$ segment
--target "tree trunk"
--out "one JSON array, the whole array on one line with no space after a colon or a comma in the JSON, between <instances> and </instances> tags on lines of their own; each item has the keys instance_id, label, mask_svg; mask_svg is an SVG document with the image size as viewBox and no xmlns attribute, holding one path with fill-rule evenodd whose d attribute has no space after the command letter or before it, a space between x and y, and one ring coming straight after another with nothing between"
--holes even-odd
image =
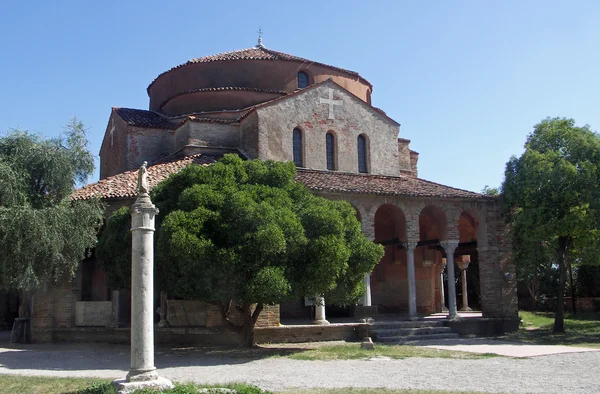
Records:
<instances>
[{"instance_id":1,"label":"tree trunk","mask_svg":"<svg viewBox=\"0 0 600 394\"><path fill-rule=\"evenodd\" d=\"M568 267L569 273L570 291L571 295L572 307L573 315L577 314L576 304L575 291L573 281L572 265L570 259L569 260Z\"/></svg>"},{"instance_id":2,"label":"tree trunk","mask_svg":"<svg viewBox=\"0 0 600 394\"><path fill-rule=\"evenodd\" d=\"M556 307L555 319L553 331L559 333L564 333L564 297L566 276L565 257L567 250L567 240L563 237L559 237L559 244L556 259L559 266L559 283Z\"/></svg>"},{"instance_id":3,"label":"tree trunk","mask_svg":"<svg viewBox=\"0 0 600 394\"><path fill-rule=\"evenodd\" d=\"M243 340L243 344L247 347L252 347L254 344L254 328L257 320L263 308L263 303L258 303L252 313L251 304L244 304L243 309L243 333L244 335Z\"/></svg>"}]
</instances>

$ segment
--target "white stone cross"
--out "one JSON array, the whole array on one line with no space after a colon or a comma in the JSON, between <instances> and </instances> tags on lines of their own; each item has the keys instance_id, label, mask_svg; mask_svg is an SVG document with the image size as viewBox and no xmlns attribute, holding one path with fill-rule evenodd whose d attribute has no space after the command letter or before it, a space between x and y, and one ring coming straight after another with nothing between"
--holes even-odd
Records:
<instances>
[{"instance_id":1,"label":"white stone cross","mask_svg":"<svg viewBox=\"0 0 600 394\"><path fill-rule=\"evenodd\" d=\"M329 106L329 110L328 119L334 119L334 115L333 108L334 105L342 105L342 100L334 100L333 97L333 89L329 88L329 98L323 98L319 97L319 103L317 104L328 104Z\"/></svg>"}]
</instances>

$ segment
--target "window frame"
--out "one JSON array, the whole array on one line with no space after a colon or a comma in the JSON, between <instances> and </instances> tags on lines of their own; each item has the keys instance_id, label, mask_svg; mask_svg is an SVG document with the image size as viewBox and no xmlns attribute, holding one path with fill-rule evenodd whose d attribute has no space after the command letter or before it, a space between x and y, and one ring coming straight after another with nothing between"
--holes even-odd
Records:
<instances>
[{"instance_id":1,"label":"window frame","mask_svg":"<svg viewBox=\"0 0 600 394\"><path fill-rule=\"evenodd\" d=\"M357 145L358 173L369 173L369 142L367 137L364 133L357 136ZM364 141L363 153L361 156L361 139Z\"/></svg>"},{"instance_id":2,"label":"window frame","mask_svg":"<svg viewBox=\"0 0 600 394\"><path fill-rule=\"evenodd\" d=\"M337 171L337 158L336 139L336 135L332 130L327 131L325 138L326 140L326 166L327 170L332 171ZM331 142L328 140L331 139Z\"/></svg>"},{"instance_id":3,"label":"window frame","mask_svg":"<svg viewBox=\"0 0 600 394\"><path fill-rule=\"evenodd\" d=\"M304 131L299 127L294 127L292 134L292 160L296 166L296 167L305 168L304 157ZM298 141L296 135L300 136ZM298 160L297 159L297 154L299 155ZM299 144L297 148L297 143ZM296 151L299 150L299 152Z\"/></svg>"}]
</instances>

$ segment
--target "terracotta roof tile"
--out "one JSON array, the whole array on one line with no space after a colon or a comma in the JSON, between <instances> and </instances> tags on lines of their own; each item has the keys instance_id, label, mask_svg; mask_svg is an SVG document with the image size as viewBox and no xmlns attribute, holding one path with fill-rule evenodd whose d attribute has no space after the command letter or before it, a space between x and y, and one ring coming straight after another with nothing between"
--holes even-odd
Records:
<instances>
[{"instance_id":1,"label":"terracotta roof tile","mask_svg":"<svg viewBox=\"0 0 600 394\"><path fill-rule=\"evenodd\" d=\"M168 117L152 111L127 108L112 108L128 125L136 127L144 128L177 129L182 124L187 121L219 123L232 123L237 121L239 119L228 119L197 116L195 115L190 115L182 117Z\"/></svg>"},{"instance_id":2,"label":"terracotta roof tile","mask_svg":"<svg viewBox=\"0 0 600 394\"><path fill-rule=\"evenodd\" d=\"M139 109L123 108L114 107L113 110L128 124L132 126L149 128L170 129L174 129L179 122L173 122L168 118L160 114L153 111L141 110Z\"/></svg>"},{"instance_id":3,"label":"terracotta roof tile","mask_svg":"<svg viewBox=\"0 0 600 394\"><path fill-rule=\"evenodd\" d=\"M101 180L96 183L87 185L75 191L71 196L71 200L86 200L95 197L105 199L109 199L132 198L136 196L137 177L138 169L127 171ZM182 158L171 158L148 166L148 182L150 189L172 174L180 171L188 165L192 163L203 165L208 165L218 160L221 155L196 154Z\"/></svg>"},{"instance_id":4,"label":"terracotta roof tile","mask_svg":"<svg viewBox=\"0 0 600 394\"><path fill-rule=\"evenodd\" d=\"M378 195L416 197L423 197L479 199L486 198L485 195L451 187L409 176L386 176L325 171L302 169L298 169L296 178L312 190L324 192Z\"/></svg>"},{"instance_id":5,"label":"terracotta roof tile","mask_svg":"<svg viewBox=\"0 0 600 394\"><path fill-rule=\"evenodd\" d=\"M326 67L347 73L357 77L372 87L371 83L362 77L357 72L337 67L295 56L265 48L266 47L254 47L222 53L192 59L185 63L172 68L158 75L148 87L148 91L156 80L166 73L176 69L190 64L220 61L249 60L275 60L294 61L305 62Z\"/></svg>"},{"instance_id":6,"label":"terracotta roof tile","mask_svg":"<svg viewBox=\"0 0 600 394\"><path fill-rule=\"evenodd\" d=\"M302 169L298 169L296 179L304 184L313 191L322 192L413 197L455 198L464 199L485 199L490 197L481 194L446 186L418 178L407 176L385 176ZM135 189L137 182L137 169L103 179L96 183L88 185L75 191L71 198L75 200L83 200L95 197L106 199L133 198L136 194ZM198 154L182 158L173 158L148 166L148 178L149 186L152 187L167 178L170 174L178 172L189 164L194 163L202 165L208 165L219 159L220 155Z\"/></svg>"}]
</instances>

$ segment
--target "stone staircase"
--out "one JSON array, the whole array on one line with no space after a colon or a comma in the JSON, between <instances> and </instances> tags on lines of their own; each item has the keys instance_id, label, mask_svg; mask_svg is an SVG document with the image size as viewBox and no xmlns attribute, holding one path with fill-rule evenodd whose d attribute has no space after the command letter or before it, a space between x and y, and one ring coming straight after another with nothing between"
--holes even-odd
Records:
<instances>
[{"instance_id":1,"label":"stone staircase","mask_svg":"<svg viewBox=\"0 0 600 394\"><path fill-rule=\"evenodd\" d=\"M409 343L413 341L421 340L442 339L455 339L460 337L457 333L452 332L451 328L444 326L444 321L434 320L417 320L415 321L383 321L371 323L369 332L373 340L380 343L401 344Z\"/></svg>"}]
</instances>

